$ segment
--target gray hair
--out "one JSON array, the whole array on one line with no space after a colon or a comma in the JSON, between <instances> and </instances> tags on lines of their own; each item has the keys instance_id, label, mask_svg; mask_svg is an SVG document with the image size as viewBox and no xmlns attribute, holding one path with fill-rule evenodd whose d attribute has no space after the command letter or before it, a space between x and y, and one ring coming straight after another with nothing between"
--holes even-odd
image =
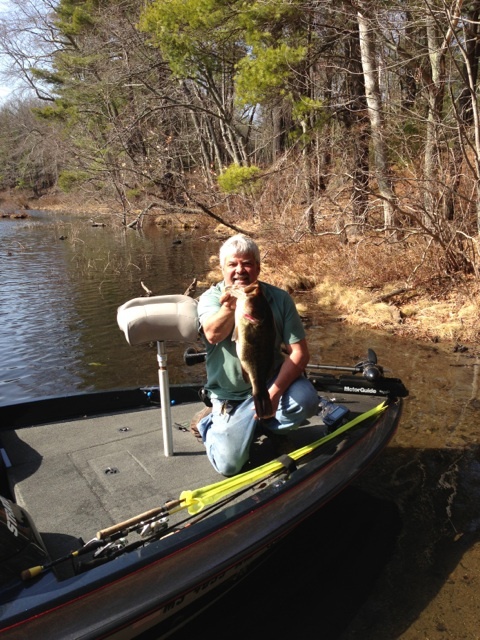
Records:
<instances>
[{"instance_id":1,"label":"gray hair","mask_svg":"<svg viewBox=\"0 0 480 640\"><path fill-rule=\"evenodd\" d=\"M223 268L226 258L231 255L237 255L244 256L248 255L253 257L258 265L260 265L260 252L256 243L250 238L242 234L238 234L231 237L221 246L219 254L220 266Z\"/></svg>"}]
</instances>

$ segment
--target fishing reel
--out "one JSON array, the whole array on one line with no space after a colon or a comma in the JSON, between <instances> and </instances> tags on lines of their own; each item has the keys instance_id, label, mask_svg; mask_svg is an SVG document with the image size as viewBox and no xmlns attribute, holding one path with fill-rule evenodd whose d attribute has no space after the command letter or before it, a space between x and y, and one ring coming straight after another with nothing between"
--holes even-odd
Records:
<instances>
[{"instance_id":1,"label":"fishing reel","mask_svg":"<svg viewBox=\"0 0 480 640\"><path fill-rule=\"evenodd\" d=\"M377 364L377 358L376 353L372 349L368 349L367 354L367 359L359 363L355 366L355 370L362 373L364 378L371 382L373 382L383 377L384 371L383 367Z\"/></svg>"},{"instance_id":2,"label":"fishing reel","mask_svg":"<svg viewBox=\"0 0 480 640\"><path fill-rule=\"evenodd\" d=\"M93 559L107 558L111 558L126 547L128 540L125 536L118 539L108 542L96 550L93 554Z\"/></svg>"},{"instance_id":3,"label":"fishing reel","mask_svg":"<svg viewBox=\"0 0 480 640\"><path fill-rule=\"evenodd\" d=\"M143 525L140 531L140 536L144 538L153 536L157 535L168 528L168 524L169 522L167 516L159 519L154 520Z\"/></svg>"}]
</instances>

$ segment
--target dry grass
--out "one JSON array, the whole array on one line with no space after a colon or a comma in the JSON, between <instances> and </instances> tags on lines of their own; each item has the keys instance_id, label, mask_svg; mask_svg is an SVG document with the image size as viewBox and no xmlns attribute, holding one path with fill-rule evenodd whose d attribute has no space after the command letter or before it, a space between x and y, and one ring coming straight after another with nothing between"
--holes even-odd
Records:
<instances>
[{"instance_id":1,"label":"dry grass","mask_svg":"<svg viewBox=\"0 0 480 640\"><path fill-rule=\"evenodd\" d=\"M480 288L477 282L464 276L455 278L438 277L436 255L427 253L421 242L406 244L390 244L366 237L355 243L341 243L338 237L330 235L305 235L296 242L285 238L282 232L273 233L271 224L266 231L259 225L252 232L258 240L262 256L262 278L291 292L299 302L299 310L302 315L319 314L331 316L353 325L362 325L404 336L433 341L476 344L480 337L479 307L480 303ZM211 258L211 269L205 285L222 279L216 255ZM309 292L307 296L297 296L301 292Z\"/></svg>"},{"instance_id":2,"label":"dry grass","mask_svg":"<svg viewBox=\"0 0 480 640\"><path fill-rule=\"evenodd\" d=\"M480 303L480 287L476 280L464 277L440 277L437 272L437 260L435 255L429 255L420 241L415 244L389 244L367 236L356 243L342 244L337 237L304 235L298 242L286 239L281 234L273 235L271 225L266 233L260 226L253 231L262 252L262 278L290 291L297 300L300 313L304 316L321 314L334 317L352 325L362 325L394 334L424 340L457 344L469 344L473 350L480 339L479 307ZM211 256L212 270L207 277L208 284L221 279L217 256ZM298 295L301 291L308 292L308 296Z\"/></svg>"}]
</instances>

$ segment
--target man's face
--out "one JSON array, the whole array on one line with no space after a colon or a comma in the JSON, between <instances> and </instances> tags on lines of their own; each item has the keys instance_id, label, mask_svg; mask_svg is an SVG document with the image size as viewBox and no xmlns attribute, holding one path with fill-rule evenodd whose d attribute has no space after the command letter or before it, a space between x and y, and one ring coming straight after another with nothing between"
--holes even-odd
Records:
<instances>
[{"instance_id":1,"label":"man's face","mask_svg":"<svg viewBox=\"0 0 480 640\"><path fill-rule=\"evenodd\" d=\"M256 281L260 272L260 268L253 257L249 255L239 255L235 254L226 257L222 270L226 286L235 285L245 286Z\"/></svg>"}]
</instances>

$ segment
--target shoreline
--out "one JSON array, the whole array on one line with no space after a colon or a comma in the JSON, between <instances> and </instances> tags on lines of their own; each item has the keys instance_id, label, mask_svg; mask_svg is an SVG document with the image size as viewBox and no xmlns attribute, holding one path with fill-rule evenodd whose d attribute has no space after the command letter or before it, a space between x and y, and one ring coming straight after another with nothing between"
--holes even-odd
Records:
<instances>
[{"instance_id":1,"label":"shoreline","mask_svg":"<svg viewBox=\"0 0 480 640\"><path fill-rule=\"evenodd\" d=\"M270 241L268 229L262 230L261 225L253 231L260 247L265 249L266 258L262 263L262 275L264 279L289 291L296 301L298 310L303 317L320 317L354 326L380 331L395 337L409 339L433 345L449 352L461 352L470 357L478 357L480 353L478 342L480 331L478 285L465 277L465 281L446 289L440 300L434 292L422 291L417 292L401 283L393 282L379 290L360 285L348 286L329 268L319 277L310 278L299 272L294 260L284 260L268 250ZM118 216L116 203L85 201L79 206L78 198L62 194L44 196L33 199L19 193L11 194L0 194L0 225L2 219L28 220L30 210L69 214L74 217L81 214L101 217L103 222ZM156 215L152 210L149 224L156 224L169 232L186 232L187 225L180 216ZM202 219L202 236L206 227L213 240L234 233L224 226ZM218 269L214 265L207 278L206 286L218 278ZM302 254L302 242L297 242L293 253ZM216 255L212 255L211 263L215 265ZM308 255L308 248L304 248L303 256ZM191 224L188 234L194 230Z\"/></svg>"}]
</instances>

